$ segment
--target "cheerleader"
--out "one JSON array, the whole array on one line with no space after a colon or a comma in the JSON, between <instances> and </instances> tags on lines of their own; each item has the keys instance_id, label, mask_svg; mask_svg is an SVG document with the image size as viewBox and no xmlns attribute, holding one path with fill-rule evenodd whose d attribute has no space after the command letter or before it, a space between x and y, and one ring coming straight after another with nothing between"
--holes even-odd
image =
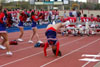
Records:
<instances>
[{"instance_id":1,"label":"cheerleader","mask_svg":"<svg viewBox=\"0 0 100 67\"><path fill-rule=\"evenodd\" d=\"M32 27L33 34L31 36L29 41L27 42L29 43L33 43L32 38L33 40L34 35L36 35L38 41L41 42L39 39L39 36L37 32L37 28L36 23L38 22L39 18L37 15L37 12L35 11L31 13L31 15Z\"/></svg>"},{"instance_id":2,"label":"cheerleader","mask_svg":"<svg viewBox=\"0 0 100 67\"><path fill-rule=\"evenodd\" d=\"M18 41L23 41L22 37L24 33L24 25L23 25L26 20L27 15L23 12L21 11L20 10L20 14L19 18L20 20L18 25L20 30L20 34L21 33L18 39Z\"/></svg>"},{"instance_id":3,"label":"cheerleader","mask_svg":"<svg viewBox=\"0 0 100 67\"><path fill-rule=\"evenodd\" d=\"M3 20L6 20L5 15L2 11L2 6L0 6L0 36L4 37L3 38L3 41L0 46L0 49L7 49L6 55L7 54L8 55L12 55L12 51L11 53L9 44L8 35L6 29L6 22ZM2 45L7 44L4 46ZM5 46L6 46L6 47L5 48Z\"/></svg>"}]
</instances>

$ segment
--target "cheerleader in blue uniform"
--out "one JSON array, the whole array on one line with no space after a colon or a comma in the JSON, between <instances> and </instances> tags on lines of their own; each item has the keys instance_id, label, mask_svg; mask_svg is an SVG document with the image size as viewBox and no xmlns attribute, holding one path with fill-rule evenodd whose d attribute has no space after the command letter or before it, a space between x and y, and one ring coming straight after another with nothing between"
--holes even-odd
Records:
<instances>
[{"instance_id":1,"label":"cheerleader in blue uniform","mask_svg":"<svg viewBox=\"0 0 100 67\"><path fill-rule=\"evenodd\" d=\"M33 34L31 36L30 41L29 39L28 43L33 43L32 38L33 40L34 35L36 35L37 41L41 43L43 42L40 40L39 41L39 36L37 32L37 28L36 23L38 22L39 18L39 17L35 11L31 13L31 15L32 27Z\"/></svg>"},{"instance_id":2,"label":"cheerleader in blue uniform","mask_svg":"<svg viewBox=\"0 0 100 67\"><path fill-rule=\"evenodd\" d=\"M0 46L0 49L7 49L6 55L7 54L8 55L12 55L12 51L11 53L9 45L8 35L6 29L6 21L5 23L6 18L4 13L2 11L2 6L0 6L0 36L4 37L3 38L3 41ZM4 46L2 45L7 44ZM6 47L5 48L5 46L6 46Z\"/></svg>"},{"instance_id":3,"label":"cheerleader in blue uniform","mask_svg":"<svg viewBox=\"0 0 100 67\"><path fill-rule=\"evenodd\" d=\"M26 20L26 14L24 12L20 11L20 15L19 18L20 20L18 25L20 30L20 34L21 33L18 39L18 41L23 41L22 37L24 33L24 25L23 25Z\"/></svg>"}]
</instances>

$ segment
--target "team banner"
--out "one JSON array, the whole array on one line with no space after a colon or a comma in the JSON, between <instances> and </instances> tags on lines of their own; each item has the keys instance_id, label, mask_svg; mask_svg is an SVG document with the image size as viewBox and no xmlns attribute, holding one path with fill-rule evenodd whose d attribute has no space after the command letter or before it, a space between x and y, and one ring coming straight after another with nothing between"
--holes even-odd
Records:
<instances>
[{"instance_id":1,"label":"team banner","mask_svg":"<svg viewBox=\"0 0 100 67\"><path fill-rule=\"evenodd\" d=\"M61 2L63 0L56 0Z\"/></svg>"},{"instance_id":2,"label":"team banner","mask_svg":"<svg viewBox=\"0 0 100 67\"><path fill-rule=\"evenodd\" d=\"M45 0L44 4L54 4L54 2L53 1L47 2L49 1L46 2Z\"/></svg>"},{"instance_id":3,"label":"team banner","mask_svg":"<svg viewBox=\"0 0 100 67\"><path fill-rule=\"evenodd\" d=\"M5 0L5 3L10 3L12 1L10 0Z\"/></svg>"},{"instance_id":4,"label":"team banner","mask_svg":"<svg viewBox=\"0 0 100 67\"><path fill-rule=\"evenodd\" d=\"M36 2L34 0L30 0L30 4L34 4Z\"/></svg>"},{"instance_id":5,"label":"team banner","mask_svg":"<svg viewBox=\"0 0 100 67\"><path fill-rule=\"evenodd\" d=\"M51 0L49 1L53 1L55 0Z\"/></svg>"},{"instance_id":6,"label":"team banner","mask_svg":"<svg viewBox=\"0 0 100 67\"><path fill-rule=\"evenodd\" d=\"M65 4L69 4L69 0L63 0L64 5Z\"/></svg>"}]
</instances>

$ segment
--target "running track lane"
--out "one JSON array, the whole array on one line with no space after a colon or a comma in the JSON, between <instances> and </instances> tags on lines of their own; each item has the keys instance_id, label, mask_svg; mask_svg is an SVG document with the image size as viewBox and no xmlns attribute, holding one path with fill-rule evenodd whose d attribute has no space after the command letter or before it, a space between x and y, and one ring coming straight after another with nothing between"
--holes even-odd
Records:
<instances>
[{"instance_id":1,"label":"running track lane","mask_svg":"<svg viewBox=\"0 0 100 67\"><path fill-rule=\"evenodd\" d=\"M31 46L33 46L33 44L29 44L28 41L29 40L31 31L25 31L25 33L23 37L24 41L22 42L18 42L18 45L16 46L11 45L11 51L14 50L21 48L19 49L24 48ZM12 40L14 40L18 38L18 36L17 36L19 32L13 32L15 33L10 33L8 34L10 42ZM44 31L43 32L44 28L42 31L43 31L42 34L40 32L39 35L41 40L45 40L46 38L46 36L45 38L43 33ZM0 50L0 55L6 51L4 50ZM37 40L33 38L34 40L32 41L36 42ZM41 31L41 30L40 29L40 31ZM27 34L27 32L28 32L28 33Z\"/></svg>"},{"instance_id":2,"label":"running track lane","mask_svg":"<svg viewBox=\"0 0 100 67\"><path fill-rule=\"evenodd\" d=\"M100 45L98 43L100 43L100 39L99 38L96 38L96 39L94 37L89 40L92 40L92 42L90 42L87 40L83 42L88 42L88 43L84 44L82 42L80 42L81 43L81 45L83 44L84 45L78 48L75 48L76 46L81 46L77 44L76 46L72 47L70 49L67 50L71 50L75 48L75 50L71 51L68 53L67 51L64 51L64 56L61 57L53 60L54 60L50 61L47 63L42 65L42 66L39 67L82 67L82 65L84 65L86 62L83 61L79 61L79 59L85 58L84 57L81 57L82 54L89 54L90 53L90 54L97 54L98 53L98 50L100 51L100 48L99 49ZM84 66L84 67L94 67L90 65L90 66ZM67 48L67 47L64 47L63 49ZM98 45L96 46L96 45ZM99 46L97 47L97 46ZM66 59L66 60L65 60Z\"/></svg>"},{"instance_id":3,"label":"running track lane","mask_svg":"<svg viewBox=\"0 0 100 67\"><path fill-rule=\"evenodd\" d=\"M23 38L25 40L22 42L17 42L20 43L16 46L11 45L11 49L14 53L15 52L23 50L29 49L33 47L33 44L29 44L27 41L29 40L29 36L30 34L29 33L33 32L31 31L25 31L25 34ZM16 38L15 35L17 36L18 39L17 33L18 35L19 32L14 33L16 32L12 33L9 33L10 36L9 35L10 38L8 39L13 40ZM40 39L45 42L46 38L45 39L44 34L39 33ZM1 50L0 56L5 55L4 51L5 53L5 50L3 50L2 52ZM69 38L67 37L62 37L61 35L57 37L64 39L62 38ZM42 32L45 32L43 30L46 30L44 29L43 29L42 28ZM32 40L35 42L36 42L36 40ZM10 37L11 35L13 37ZM40 30L41 32L41 29ZM27 32L28 32L28 33L27 34ZM28 37L28 38L27 39L27 37ZM34 39L34 38L33 37L33 39ZM2 55L2 53L3 53L3 54Z\"/></svg>"},{"instance_id":4,"label":"running track lane","mask_svg":"<svg viewBox=\"0 0 100 67\"><path fill-rule=\"evenodd\" d=\"M79 39L79 37L76 37L76 38L71 38L72 43L75 41L72 41L74 39L78 38L78 40L80 40L84 38L81 38ZM6 60L7 59L6 57L5 58L1 58L2 60ZM17 58L20 55L19 53L18 54L16 53L16 55L18 55ZM28 52L26 52L26 53L30 53L30 51L27 50ZM9 60L13 60L10 57ZM42 52L42 56L45 57L43 56L43 52ZM25 55L25 54L22 54L22 55ZM23 53L25 53L25 51ZM39 55L41 57L41 55ZM31 54L32 55L33 53ZM70 40L70 38L69 39ZM31 50L32 51L32 49ZM66 39L65 39L66 40ZM66 43L67 44L67 43ZM70 44L70 43L69 43ZM36 50L37 51L37 50ZM36 53L37 53L37 52ZM15 59L15 58L14 58ZM18 59L18 58L17 59ZM36 59L36 58L35 58ZM8 61L8 60L7 60ZM9 61L10 62L10 61ZM25 66L26 66L26 65ZM11 67L11 66L10 66ZM12 67L13 67L13 66ZM14 67L15 67L15 66Z\"/></svg>"},{"instance_id":5,"label":"running track lane","mask_svg":"<svg viewBox=\"0 0 100 67\"><path fill-rule=\"evenodd\" d=\"M22 67L24 66L22 65L21 64L25 63L26 65L24 67L26 66L27 67L27 66L31 67L35 66L33 67L39 67L41 65L46 63L55 59L55 57L51 57L52 55L46 58L42 55L41 54L39 55L35 55L37 56L25 58L18 62L14 62L12 65L12 63L9 65L5 67L14 67L12 66L16 67L14 66L18 67L20 66L15 66L17 65L21 65L21 66ZM88 41L87 43L85 42L83 41L87 39L86 38L82 40L78 41L81 42L84 42L83 46L85 44L89 43L88 42L92 42L94 39L91 40L91 38L87 37L88 39ZM74 44L74 46L78 44L78 42L76 44L76 42L72 44L66 46L66 45L63 46L66 47L64 46L68 47L65 49L72 47ZM48 53L51 54L52 54L52 52ZM81 44L78 45L82 46ZM98 38L94 38L96 39ZM76 46L78 47L80 46ZM38 66L37 64L38 62ZM61 46L62 46L62 45L61 44ZM72 45L72 46L71 47L71 45ZM63 50L62 51L63 53ZM73 51L73 50L72 49L72 51ZM68 54L68 51L67 52ZM42 57L42 58L41 59L41 57ZM29 59L28 60L28 58L29 58ZM38 59L37 60L37 58L38 58ZM27 60L26 61L26 59L27 59ZM31 63L28 63L29 62ZM4 66L5 66L5 65L4 64Z\"/></svg>"},{"instance_id":6,"label":"running track lane","mask_svg":"<svg viewBox=\"0 0 100 67\"><path fill-rule=\"evenodd\" d=\"M35 44L25 44L28 42L24 42L20 44L18 45L20 46L13 46L12 51L14 53L19 52L25 50L27 50L31 48L33 49L34 45ZM4 50L1 52L4 52L0 54L0 56L1 56L5 55ZM69 38L64 37L62 38L58 39L60 40L67 39ZM42 40L43 40L43 39L42 38ZM45 40L45 39L44 38L44 40Z\"/></svg>"}]
</instances>

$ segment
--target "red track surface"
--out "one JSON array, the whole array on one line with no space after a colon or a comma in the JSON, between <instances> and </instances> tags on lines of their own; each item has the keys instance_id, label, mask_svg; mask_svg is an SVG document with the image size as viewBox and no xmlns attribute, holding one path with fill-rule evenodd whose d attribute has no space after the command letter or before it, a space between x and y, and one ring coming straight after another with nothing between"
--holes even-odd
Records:
<instances>
[{"instance_id":1,"label":"red track surface","mask_svg":"<svg viewBox=\"0 0 100 67\"><path fill-rule=\"evenodd\" d=\"M81 66L86 67L93 67L97 62L92 63L94 62L80 61L79 59L85 58L81 56L83 55L81 54L96 54L96 56L99 52L100 54L100 35L96 35L87 37L87 36L82 37L78 37L68 36L69 37L58 35L59 40L61 45L60 44L60 49L63 55L60 57L55 57L52 52L50 47L47 49L48 57L45 57L43 52L43 48L34 48L34 44L29 44L27 43L30 37L30 33L31 35L32 31L25 31L24 38L23 36L24 42L19 42L19 44L15 46L13 45L11 45L11 50L13 51L14 55L12 56L6 56L5 54L6 50L0 50L0 67L83 67ZM16 33L9 33L9 40L13 40L18 38L19 32L14 32ZM44 33L45 29L41 29L38 31L42 31L38 33L40 34L39 35L41 39L41 40L45 42L46 40L46 36L45 38ZM35 36L33 39L34 42L36 42ZM99 57L98 59L100 59Z\"/></svg>"}]
</instances>

